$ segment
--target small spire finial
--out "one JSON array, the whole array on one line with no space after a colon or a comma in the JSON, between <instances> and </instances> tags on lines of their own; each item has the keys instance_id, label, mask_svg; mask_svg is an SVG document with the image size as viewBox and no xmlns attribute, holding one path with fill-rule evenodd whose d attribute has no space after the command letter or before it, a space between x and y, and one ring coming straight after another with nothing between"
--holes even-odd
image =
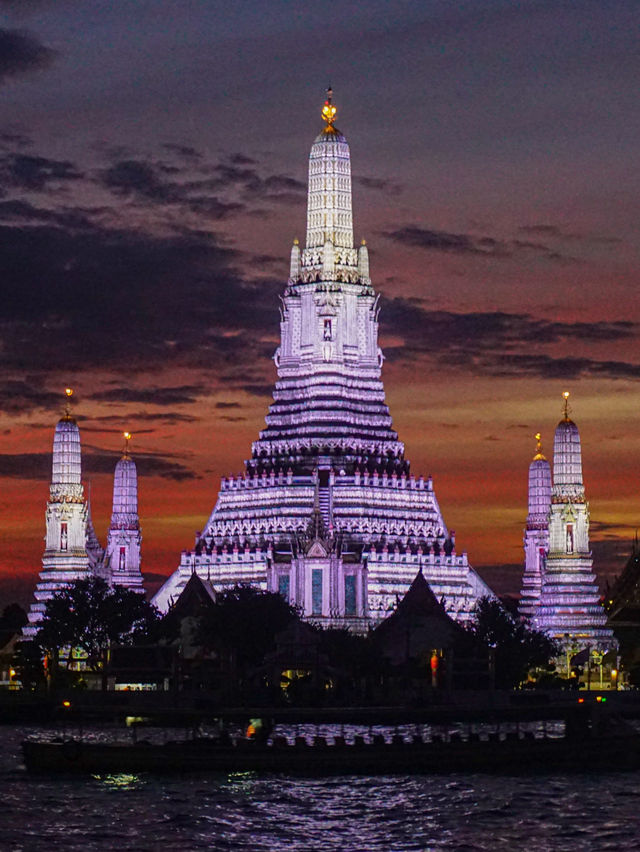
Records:
<instances>
[{"instance_id":1,"label":"small spire finial","mask_svg":"<svg viewBox=\"0 0 640 852\"><path fill-rule=\"evenodd\" d=\"M65 418L71 418L71 399L74 392L72 388L68 387L65 390L65 397L66 395L64 414Z\"/></svg>"},{"instance_id":2,"label":"small spire finial","mask_svg":"<svg viewBox=\"0 0 640 852\"><path fill-rule=\"evenodd\" d=\"M327 90L327 98L323 106L322 112L322 116L329 128L333 124L337 111L336 107L332 103L332 98L333 92L330 85Z\"/></svg>"},{"instance_id":3,"label":"small spire finial","mask_svg":"<svg viewBox=\"0 0 640 852\"><path fill-rule=\"evenodd\" d=\"M563 410L564 420L567 421L571 418L569 418L570 409L568 399L569 401L570 391L565 391L562 395L564 399L564 405Z\"/></svg>"},{"instance_id":4,"label":"small spire finial","mask_svg":"<svg viewBox=\"0 0 640 852\"><path fill-rule=\"evenodd\" d=\"M129 455L129 443L133 435L128 431L124 431L123 434L124 440L123 457L128 459Z\"/></svg>"},{"instance_id":5,"label":"small spire finial","mask_svg":"<svg viewBox=\"0 0 640 852\"><path fill-rule=\"evenodd\" d=\"M536 443L536 453L534 457L534 461L539 459L545 460L545 457L542 452L541 433L538 431L535 435Z\"/></svg>"}]
</instances>

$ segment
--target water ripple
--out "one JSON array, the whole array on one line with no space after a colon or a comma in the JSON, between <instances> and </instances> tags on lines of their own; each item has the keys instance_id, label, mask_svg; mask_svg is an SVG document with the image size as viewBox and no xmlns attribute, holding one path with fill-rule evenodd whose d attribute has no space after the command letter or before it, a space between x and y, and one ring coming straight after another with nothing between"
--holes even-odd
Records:
<instances>
[{"instance_id":1,"label":"water ripple","mask_svg":"<svg viewBox=\"0 0 640 852\"><path fill-rule=\"evenodd\" d=\"M478 774L443 777L394 776L370 778L354 777L301 779L282 776L264 777L251 773L174 778L124 774L77 778L30 777L20 766L19 743L28 731L0 727L0 744L3 805L0 821L0 848L20 852L38 852L55 848L93 852L116 849L122 852L205 850L261 852L443 852L548 852L556 849L568 852L635 852L640 846L637 799L640 795L640 773L572 776L497 777Z\"/></svg>"}]
</instances>

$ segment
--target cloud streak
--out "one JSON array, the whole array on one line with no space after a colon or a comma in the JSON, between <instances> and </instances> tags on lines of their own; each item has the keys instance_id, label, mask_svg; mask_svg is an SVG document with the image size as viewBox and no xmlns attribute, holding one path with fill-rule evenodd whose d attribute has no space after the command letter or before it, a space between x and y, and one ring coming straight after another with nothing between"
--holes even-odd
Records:
<instances>
[{"instance_id":1,"label":"cloud streak","mask_svg":"<svg viewBox=\"0 0 640 852\"><path fill-rule=\"evenodd\" d=\"M142 388L120 387L110 389L92 394L89 399L105 402L124 403L129 402L156 405L174 405L195 403L200 395L204 393L206 389L201 385L182 385L184 386Z\"/></svg>"},{"instance_id":2,"label":"cloud streak","mask_svg":"<svg viewBox=\"0 0 640 852\"><path fill-rule=\"evenodd\" d=\"M512 240L500 239L492 236L450 232L426 228L416 225L407 225L398 229L380 232L382 236L396 243L430 252L436 252L456 255L503 259L525 254L538 256L549 261L576 262L576 259L543 242L517 238Z\"/></svg>"},{"instance_id":3,"label":"cloud streak","mask_svg":"<svg viewBox=\"0 0 640 852\"><path fill-rule=\"evenodd\" d=\"M46 481L51 478L52 454L48 453L30 453L0 454L0 476L25 480L35 480ZM187 466L175 460L154 454L136 453L135 460L139 475L181 481L198 478L197 474ZM85 449L82 458L83 477L93 474L112 474L119 457L119 453L89 452Z\"/></svg>"}]
</instances>

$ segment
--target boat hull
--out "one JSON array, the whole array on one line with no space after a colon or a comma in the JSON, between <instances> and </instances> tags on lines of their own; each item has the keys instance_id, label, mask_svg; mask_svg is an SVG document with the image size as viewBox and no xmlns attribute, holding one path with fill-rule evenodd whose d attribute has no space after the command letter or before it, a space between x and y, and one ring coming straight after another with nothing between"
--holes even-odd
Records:
<instances>
[{"instance_id":1,"label":"boat hull","mask_svg":"<svg viewBox=\"0 0 640 852\"><path fill-rule=\"evenodd\" d=\"M31 772L56 773L105 774L150 772L155 773L228 772L291 773L309 775L439 774L453 772L499 772L511 774L529 774L533 772L578 772L632 770L640 768L640 738L608 737L601 740L572 740L562 739L425 743L342 745L263 745L253 742L245 742L235 745L219 745L204 741L191 741L161 745L101 744L69 740L65 742L46 742L26 741L22 744L25 767Z\"/></svg>"}]
</instances>

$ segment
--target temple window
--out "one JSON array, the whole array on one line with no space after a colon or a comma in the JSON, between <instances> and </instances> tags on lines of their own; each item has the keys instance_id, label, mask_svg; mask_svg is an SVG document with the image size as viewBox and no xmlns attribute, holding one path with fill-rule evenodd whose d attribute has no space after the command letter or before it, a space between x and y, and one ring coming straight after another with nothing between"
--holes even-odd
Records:
<instances>
[{"instance_id":1,"label":"temple window","mask_svg":"<svg viewBox=\"0 0 640 852\"><path fill-rule=\"evenodd\" d=\"M356 579L355 575L347 575L344 577L345 595L345 615L356 615Z\"/></svg>"},{"instance_id":2,"label":"temple window","mask_svg":"<svg viewBox=\"0 0 640 852\"><path fill-rule=\"evenodd\" d=\"M118 571L124 571L126 566L126 547L121 546L119 552L119 562Z\"/></svg>"},{"instance_id":3,"label":"temple window","mask_svg":"<svg viewBox=\"0 0 640 852\"><path fill-rule=\"evenodd\" d=\"M322 569L312 569L312 615L322 615L323 593L323 574Z\"/></svg>"},{"instance_id":4,"label":"temple window","mask_svg":"<svg viewBox=\"0 0 640 852\"><path fill-rule=\"evenodd\" d=\"M290 598L290 578L289 574L282 574L278 576L278 592L288 603Z\"/></svg>"}]
</instances>

